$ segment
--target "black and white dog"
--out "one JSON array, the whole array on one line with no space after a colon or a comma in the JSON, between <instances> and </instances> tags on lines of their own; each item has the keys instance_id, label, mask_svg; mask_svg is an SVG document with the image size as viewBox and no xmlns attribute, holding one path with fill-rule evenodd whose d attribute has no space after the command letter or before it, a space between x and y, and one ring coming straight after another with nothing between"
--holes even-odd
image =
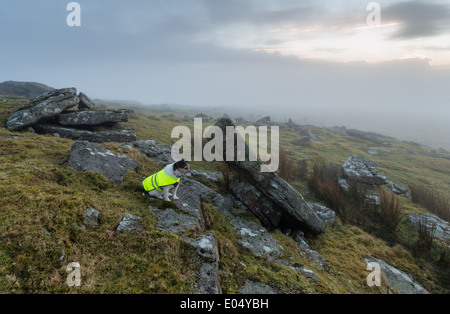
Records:
<instances>
[{"instance_id":1,"label":"black and white dog","mask_svg":"<svg viewBox=\"0 0 450 314\"><path fill-rule=\"evenodd\" d=\"M145 179L142 183L143 187L149 196L158 198L159 199L163 199L166 201L170 201L169 196L173 195L173 199L178 200L177 193L181 177L191 171L189 163L183 160L170 164L157 173L156 173ZM175 187L173 194L168 192Z\"/></svg>"}]
</instances>

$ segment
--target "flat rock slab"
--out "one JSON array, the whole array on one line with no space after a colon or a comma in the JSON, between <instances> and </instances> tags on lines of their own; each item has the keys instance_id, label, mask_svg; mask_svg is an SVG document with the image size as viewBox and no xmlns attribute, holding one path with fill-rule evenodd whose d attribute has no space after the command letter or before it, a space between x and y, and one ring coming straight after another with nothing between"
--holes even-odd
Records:
<instances>
[{"instance_id":1,"label":"flat rock slab","mask_svg":"<svg viewBox=\"0 0 450 314\"><path fill-rule=\"evenodd\" d=\"M403 272L381 260L374 258L366 258L364 260L366 264L373 263L379 263L381 272L384 274L390 289L395 292L402 294L429 294L429 292L414 281L411 276Z\"/></svg>"},{"instance_id":2,"label":"flat rock slab","mask_svg":"<svg viewBox=\"0 0 450 314\"><path fill-rule=\"evenodd\" d=\"M172 208L160 209L150 206L149 209L151 213L155 215L158 221L156 229L163 232L167 232L172 234L179 235L191 230L201 230L201 225L199 220L192 216L173 209Z\"/></svg>"},{"instance_id":3,"label":"flat rock slab","mask_svg":"<svg viewBox=\"0 0 450 314\"><path fill-rule=\"evenodd\" d=\"M33 126L33 129L39 134L49 134L58 137L84 141L95 142L99 143L108 142L116 142L120 143L137 141L137 138L135 132L130 130L122 130L114 131L116 130L100 131L93 131L64 127L48 124L41 124Z\"/></svg>"},{"instance_id":4,"label":"flat rock slab","mask_svg":"<svg viewBox=\"0 0 450 314\"><path fill-rule=\"evenodd\" d=\"M126 110L107 110L103 111L81 111L58 115L58 123L64 126L86 126L111 125L116 124L120 122L124 122L128 121L129 116Z\"/></svg>"},{"instance_id":5,"label":"flat rock slab","mask_svg":"<svg viewBox=\"0 0 450 314\"><path fill-rule=\"evenodd\" d=\"M123 175L129 171L135 169L139 166L138 162L126 156L117 155L95 144L85 141L76 141L72 147L69 160L67 166L79 171L83 171L98 172L114 183L121 183L123 180Z\"/></svg>"},{"instance_id":6,"label":"flat rock slab","mask_svg":"<svg viewBox=\"0 0 450 314\"><path fill-rule=\"evenodd\" d=\"M6 124L7 128L11 131L18 131L48 120L56 116L64 111L77 105L78 105L79 101L75 88L68 88L64 89L60 89L49 92L37 97L29 102L19 107L9 118Z\"/></svg>"}]
</instances>

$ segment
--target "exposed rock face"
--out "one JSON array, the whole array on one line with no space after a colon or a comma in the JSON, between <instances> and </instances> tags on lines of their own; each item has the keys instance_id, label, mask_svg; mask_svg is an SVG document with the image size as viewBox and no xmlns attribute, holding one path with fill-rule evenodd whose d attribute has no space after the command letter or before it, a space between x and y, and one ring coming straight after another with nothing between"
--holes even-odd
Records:
<instances>
[{"instance_id":1,"label":"exposed rock face","mask_svg":"<svg viewBox=\"0 0 450 314\"><path fill-rule=\"evenodd\" d=\"M158 144L156 140L149 140L145 141L137 141L124 144L121 146L132 148L137 148L149 158L155 162L161 165L166 165L174 162L171 155L171 146L162 144Z\"/></svg>"},{"instance_id":2,"label":"exposed rock face","mask_svg":"<svg viewBox=\"0 0 450 314\"><path fill-rule=\"evenodd\" d=\"M304 228L313 233L322 233L325 229L322 222L296 189L280 177L277 173L271 172L261 172L262 163L259 159L256 161L249 161L249 148L246 144L245 161L226 161L229 167L234 169L252 185L263 195L272 202L281 213L285 221L288 221L296 225L300 228ZM216 124L224 130L228 126L234 126L230 119L220 119ZM224 155L226 155L226 146L224 142ZM237 150L237 142L236 140L234 149Z\"/></svg>"},{"instance_id":3,"label":"exposed rock face","mask_svg":"<svg viewBox=\"0 0 450 314\"><path fill-rule=\"evenodd\" d=\"M349 157L343 166L343 176L348 180L355 178L360 182L371 185L383 185L389 183L388 179L380 173L375 162L371 161L364 157L360 156L353 156Z\"/></svg>"},{"instance_id":4,"label":"exposed rock face","mask_svg":"<svg viewBox=\"0 0 450 314\"><path fill-rule=\"evenodd\" d=\"M74 112L66 114L62 114L58 116L58 121L60 125L67 126L82 126L107 125L111 125L116 124L120 122L124 122L128 121L128 113L124 110L107 110L103 111L84 111Z\"/></svg>"},{"instance_id":5,"label":"exposed rock face","mask_svg":"<svg viewBox=\"0 0 450 314\"><path fill-rule=\"evenodd\" d=\"M429 292L414 281L411 276L403 272L388 264L381 260L374 258L366 258L364 260L366 264L373 263L377 263L380 265L381 271L386 279L390 290L393 292L397 292L401 294L429 294Z\"/></svg>"},{"instance_id":6,"label":"exposed rock face","mask_svg":"<svg viewBox=\"0 0 450 314\"><path fill-rule=\"evenodd\" d=\"M96 227L99 223L99 215L101 213L97 210L93 208L89 208L85 211L87 212L84 214L85 221L84 219L84 225L90 227Z\"/></svg>"},{"instance_id":7,"label":"exposed rock face","mask_svg":"<svg viewBox=\"0 0 450 314\"><path fill-rule=\"evenodd\" d=\"M334 211L325 206L317 204L309 204L312 209L314 210L317 215L322 221L322 222L327 224L332 225L334 221L336 215Z\"/></svg>"},{"instance_id":8,"label":"exposed rock face","mask_svg":"<svg viewBox=\"0 0 450 314\"><path fill-rule=\"evenodd\" d=\"M221 181L223 178L223 176L221 172L211 172L195 170L191 170L191 172L187 175L195 178L204 178L209 181L216 182L216 183Z\"/></svg>"},{"instance_id":9,"label":"exposed rock face","mask_svg":"<svg viewBox=\"0 0 450 314\"><path fill-rule=\"evenodd\" d=\"M72 128L64 127L56 125L48 124L40 124L34 126L33 129L39 134L50 134L56 137L66 138L76 140L80 140L99 143L106 142L116 142L120 143L137 141L137 138L135 132L131 130L117 130L98 131L84 130Z\"/></svg>"},{"instance_id":10,"label":"exposed rock face","mask_svg":"<svg viewBox=\"0 0 450 314\"><path fill-rule=\"evenodd\" d=\"M78 96L80 100L78 107L80 109L84 109L93 110L95 107L95 103L91 101L87 95L81 92L80 92Z\"/></svg>"},{"instance_id":11,"label":"exposed rock face","mask_svg":"<svg viewBox=\"0 0 450 314\"><path fill-rule=\"evenodd\" d=\"M138 162L126 156L119 156L95 144L85 141L76 141L72 147L69 160L67 166L79 171L83 171L98 172L114 183L121 183L123 179L123 175L128 171L133 170L139 166Z\"/></svg>"},{"instance_id":12,"label":"exposed rock face","mask_svg":"<svg viewBox=\"0 0 450 314\"><path fill-rule=\"evenodd\" d=\"M217 210L226 218L233 228L234 233L238 236L238 243L243 247L247 249L255 256L262 257L279 264L290 268L296 271L305 277L312 280L318 280L317 276L311 271L302 266L299 266L291 256L289 256L282 246L266 229L256 222L244 219L240 214L242 210L236 207L236 203L232 197L225 197L197 181L191 180L186 180L180 186L178 194L181 192L187 195L196 195L209 199L212 203L215 209ZM184 203L182 196L178 202ZM183 207L189 207L188 205Z\"/></svg>"},{"instance_id":13,"label":"exposed rock face","mask_svg":"<svg viewBox=\"0 0 450 314\"><path fill-rule=\"evenodd\" d=\"M235 196L246 205L249 210L259 219L264 226L270 230L275 229L278 225L281 219L282 213L276 206L273 202L264 195L255 187L247 183L237 180L232 182L229 187Z\"/></svg>"},{"instance_id":14,"label":"exposed rock face","mask_svg":"<svg viewBox=\"0 0 450 314\"><path fill-rule=\"evenodd\" d=\"M168 208L160 208L154 207L151 202L149 207L150 213L154 214L158 220L157 229L164 232L168 232L180 236L181 240L190 244L197 252L200 258L200 269L197 286L197 292L201 294L217 294L221 293L218 271L219 271L219 253L217 240L214 232L206 232L196 237L184 236L186 232L193 231L202 232L205 228L204 223L199 190L203 187L199 182L193 181L183 179L183 183L181 184L178 192L179 200L173 201L178 209Z\"/></svg>"},{"instance_id":15,"label":"exposed rock face","mask_svg":"<svg viewBox=\"0 0 450 314\"><path fill-rule=\"evenodd\" d=\"M118 110L92 111L95 105L85 94L81 93L77 96L75 88L66 88L64 89L54 90L36 97L28 103L21 106L10 116L7 122L8 129L12 131L17 131L28 128L33 131L40 134L50 134L54 136L79 140L85 140L93 142L132 142L138 140L134 131L116 128L118 130L104 130L104 127L108 127L118 123L128 121L128 112L125 110ZM75 111L68 113L67 110L76 106L83 109L88 109L88 111Z\"/></svg>"},{"instance_id":16,"label":"exposed rock face","mask_svg":"<svg viewBox=\"0 0 450 314\"><path fill-rule=\"evenodd\" d=\"M143 228L140 223L141 218L137 216L127 213L126 213L123 218L122 220L119 224L116 230L117 233L124 232L130 232L135 231L139 232L143 231Z\"/></svg>"},{"instance_id":17,"label":"exposed rock face","mask_svg":"<svg viewBox=\"0 0 450 314\"><path fill-rule=\"evenodd\" d=\"M66 110L79 104L79 98L77 97L75 88L67 88L65 89L60 89L52 91L37 97L28 103L21 106L10 116L6 124L7 128L11 131L18 131L34 125L38 123L46 121L52 118Z\"/></svg>"},{"instance_id":18,"label":"exposed rock face","mask_svg":"<svg viewBox=\"0 0 450 314\"><path fill-rule=\"evenodd\" d=\"M446 221L432 214L425 214L421 215L417 214L408 214L408 218L411 224L417 229L421 223L422 224L430 229L434 228L435 230L433 236L446 242L450 242L450 224Z\"/></svg>"}]
</instances>

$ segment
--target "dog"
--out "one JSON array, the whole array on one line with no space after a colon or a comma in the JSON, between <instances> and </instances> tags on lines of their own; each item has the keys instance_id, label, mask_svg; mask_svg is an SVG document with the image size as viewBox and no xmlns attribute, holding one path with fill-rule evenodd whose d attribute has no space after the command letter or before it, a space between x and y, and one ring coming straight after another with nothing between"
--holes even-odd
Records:
<instances>
[{"instance_id":1,"label":"dog","mask_svg":"<svg viewBox=\"0 0 450 314\"><path fill-rule=\"evenodd\" d=\"M173 196L173 200L178 200L177 193L181 177L191 171L189 163L182 159L181 161L175 162L170 164L166 166L160 171L150 176L143 180L142 185L144 189L148 194L149 196L158 198L166 201L170 201L169 196ZM168 192L175 187L173 194Z\"/></svg>"}]
</instances>

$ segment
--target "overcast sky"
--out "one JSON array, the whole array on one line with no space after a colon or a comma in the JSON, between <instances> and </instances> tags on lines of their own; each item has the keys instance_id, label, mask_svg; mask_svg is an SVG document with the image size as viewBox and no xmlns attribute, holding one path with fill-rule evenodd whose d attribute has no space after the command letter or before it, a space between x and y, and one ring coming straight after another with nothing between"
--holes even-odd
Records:
<instances>
[{"instance_id":1,"label":"overcast sky","mask_svg":"<svg viewBox=\"0 0 450 314\"><path fill-rule=\"evenodd\" d=\"M367 25L369 1L353 0L154 0L91 0L77 1L81 6L81 27L69 27L66 23L68 1L56 0L37 1L23 0L0 0L0 80L35 81L57 88L72 86L94 98L135 100L150 104L168 103L243 108L257 112L272 111L298 117L309 115L318 121L321 113L326 123L347 123L351 126L378 131L389 130L397 120L402 132L409 135L408 125L417 132L418 122L424 121L424 131L441 137L445 147L450 149L450 117L449 98L450 76L450 4L449 0L405 1L378 1L381 7L381 24L377 27Z\"/></svg>"}]
</instances>

